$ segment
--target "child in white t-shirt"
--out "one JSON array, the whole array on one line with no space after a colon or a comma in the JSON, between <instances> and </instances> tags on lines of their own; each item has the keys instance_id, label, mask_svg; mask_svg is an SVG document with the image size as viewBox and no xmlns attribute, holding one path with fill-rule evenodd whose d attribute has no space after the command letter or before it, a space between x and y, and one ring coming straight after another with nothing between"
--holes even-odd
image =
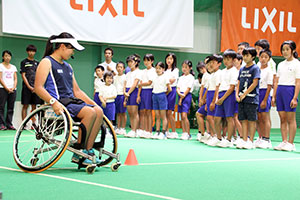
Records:
<instances>
[{"instance_id":1,"label":"child in white t-shirt","mask_svg":"<svg viewBox=\"0 0 300 200\"><path fill-rule=\"evenodd\" d=\"M119 61L118 63L117 61L116 67L117 75L114 76L114 84L117 90L117 96L115 100L116 107L117 121L117 126L116 133L122 135L126 134L126 130L125 129L127 118L126 112L127 110L125 106L124 108L124 99L125 99L123 91L124 85L126 79L126 75L124 73L125 68L125 64L121 61Z\"/></svg>"},{"instance_id":2,"label":"child in white t-shirt","mask_svg":"<svg viewBox=\"0 0 300 200\"><path fill-rule=\"evenodd\" d=\"M111 122L114 120L115 120L115 99L117 96L117 92L116 87L112 84L113 82L113 73L108 71L104 74L104 78L105 84L100 88L99 93L99 98L101 102L101 106L105 115Z\"/></svg>"},{"instance_id":3,"label":"child in white t-shirt","mask_svg":"<svg viewBox=\"0 0 300 200\"><path fill-rule=\"evenodd\" d=\"M3 62L0 65L0 97L1 95L0 102L0 130L15 130L14 125L13 127L12 121L14 110L14 106L16 97L17 77L17 69L14 65L10 64L12 54L10 51L6 50L2 52L2 58ZM4 115L5 105L7 103L6 121L5 119L4 121Z\"/></svg>"},{"instance_id":4,"label":"child in white t-shirt","mask_svg":"<svg viewBox=\"0 0 300 200\"><path fill-rule=\"evenodd\" d=\"M104 67L102 65L98 65L97 67L96 65L95 72L95 76L96 74L94 81L94 100L97 104L97 105L101 106L101 102L99 98L99 91L102 85L103 86L105 84L103 78L104 71Z\"/></svg>"},{"instance_id":5,"label":"child in white t-shirt","mask_svg":"<svg viewBox=\"0 0 300 200\"><path fill-rule=\"evenodd\" d=\"M190 126L189 121L187 116L189 112L190 107L192 98L191 92L193 91L194 75L192 67L192 62L188 60L185 60L182 64L182 69L183 75L179 78L177 86L177 93L179 97L178 104L178 111L181 115L181 119L182 129L183 133L180 139L184 140L188 140L191 139L190 128Z\"/></svg>"},{"instance_id":6,"label":"child in white t-shirt","mask_svg":"<svg viewBox=\"0 0 300 200\"><path fill-rule=\"evenodd\" d=\"M153 93L152 97L153 105L153 110L155 111L156 125L156 132L152 138L155 139L167 139L166 134L167 127L167 123L166 112L168 108L167 94L172 91L171 90L171 89L169 81L169 77L164 74L164 65L162 62L158 62L155 67L157 75L154 79L153 82ZM162 132L160 132L160 124L162 120Z\"/></svg>"}]
</instances>

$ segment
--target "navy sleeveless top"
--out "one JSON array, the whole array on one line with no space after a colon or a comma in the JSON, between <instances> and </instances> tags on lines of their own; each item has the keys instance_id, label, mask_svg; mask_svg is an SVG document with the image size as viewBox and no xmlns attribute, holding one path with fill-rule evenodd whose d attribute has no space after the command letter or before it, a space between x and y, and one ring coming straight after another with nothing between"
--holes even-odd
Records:
<instances>
[{"instance_id":1,"label":"navy sleeveless top","mask_svg":"<svg viewBox=\"0 0 300 200\"><path fill-rule=\"evenodd\" d=\"M58 100L64 98L69 98L74 97L73 90L73 71L71 67L67 62L63 61L63 64L62 64L58 62L50 56L46 56L51 62L51 68L50 73L49 73L44 86L50 95Z\"/></svg>"}]
</instances>

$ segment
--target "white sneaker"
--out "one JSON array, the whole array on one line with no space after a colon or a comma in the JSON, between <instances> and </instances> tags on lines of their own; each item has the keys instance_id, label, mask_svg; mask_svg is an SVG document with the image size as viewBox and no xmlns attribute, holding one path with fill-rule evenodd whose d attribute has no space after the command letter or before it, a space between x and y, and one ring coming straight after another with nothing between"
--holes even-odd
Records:
<instances>
[{"instance_id":1,"label":"white sneaker","mask_svg":"<svg viewBox=\"0 0 300 200\"><path fill-rule=\"evenodd\" d=\"M280 144L274 147L274 150L280 150L278 151L282 150L282 148L288 143L286 142L281 142Z\"/></svg>"},{"instance_id":2,"label":"white sneaker","mask_svg":"<svg viewBox=\"0 0 300 200\"><path fill-rule=\"evenodd\" d=\"M219 147L221 147L225 148L229 147L233 147L233 142L231 141L226 140L228 139L224 139L216 145Z\"/></svg>"},{"instance_id":3,"label":"white sneaker","mask_svg":"<svg viewBox=\"0 0 300 200\"><path fill-rule=\"evenodd\" d=\"M142 138L143 136L143 130L139 129L137 129L136 132L136 137L138 137Z\"/></svg>"},{"instance_id":4,"label":"white sneaker","mask_svg":"<svg viewBox=\"0 0 300 200\"><path fill-rule=\"evenodd\" d=\"M119 134L122 135L126 135L126 131L125 128L121 128Z\"/></svg>"},{"instance_id":5,"label":"white sneaker","mask_svg":"<svg viewBox=\"0 0 300 200\"><path fill-rule=\"evenodd\" d=\"M247 142L242 139L241 138L237 144L236 143L236 148L241 149L245 146L246 143Z\"/></svg>"},{"instance_id":6,"label":"white sneaker","mask_svg":"<svg viewBox=\"0 0 300 200\"><path fill-rule=\"evenodd\" d=\"M166 135L161 132L160 132L157 138L157 139L162 140L167 139Z\"/></svg>"},{"instance_id":7,"label":"white sneaker","mask_svg":"<svg viewBox=\"0 0 300 200\"><path fill-rule=\"evenodd\" d=\"M136 132L132 130L128 132L125 136L125 137L129 137L132 138L136 137Z\"/></svg>"},{"instance_id":8,"label":"white sneaker","mask_svg":"<svg viewBox=\"0 0 300 200\"><path fill-rule=\"evenodd\" d=\"M150 138L154 139L158 139L159 133L160 132L155 132L155 134Z\"/></svg>"},{"instance_id":9,"label":"white sneaker","mask_svg":"<svg viewBox=\"0 0 300 200\"><path fill-rule=\"evenodd\" d=\"M182 133L182 134L180 138L182 140L190 140L191 139L191 135L190 135L186 132Z\"/></svg>"},{"instance_id":10,"label":"white sneaker","mask_svg":"<svg viewBox=\"0 0 300 200\"><path fill-rule=\"evenodd\" d=\"M178 137L179 137L177 132L171 132L171 134L173 138L174 139L178 139Z\"/></svg>"},{"instance_id":11,"label":"white sneaker","mask_svg":"<svg viewBox=\"0 0 300 200\"><path fill-rule=\"evenodd\" d=\"M117 135L120 135L120 130L121 129L117 128L116 127L115 132Z\"/></svg>"},{"instance_id":12,"label":"white sneaker","mask_svg":"<svg viewBox=\"0 0 300 200\"><path fill-rule=\"evenodd\" d=\"M202 137L201 136L200 142L204 143L208 141L210 138L211 137L210 134L209 135L206 131Z\"/></svg>"},{"instance_id":13,"label":"white sneaker","mask_svg":"<svg viewBox=\"0 0 300 200\"><path fill-rule=\"evenodd\" d=\"M146 139L150 139L152 137L152 133L145 131L144 134L144 138Z\"/></svg>"},{"instance_id":14,"label":"white sneaker","mask_svg":"<svg viewBox=\"0 0 300 200\"><path fill-rule=\"evenodd\" d=\"M284 151L296 151L295 144L292 144L288 142L282 147L283 152Z\"/></svg>"},{"instance_id":15,"label":"white sneaker","mask_svg":"<svg viewBox=\"0 0 300 200\"><path fill-rule=\"evenodd\" d=\"M169 139L174 139L174 137L172 133L168 131L167 133L166 131L166 137Z\"/></svg>"},{"instance_id":16,"label":"white sneaker","mask_svg":"<svg viewBox=\"0 0 300 200\"><path fill-rule=\"evenodd\" d=\"M243 147L241 148L246 149L255 149L255 147L254 143L250 140L248 138L247 142L245 142Z\"/></svg>"},{"instance_id":17,"label":"white sneaker","mask_svg":"<svg viewBox=\"0 0 300 200\"><path fill-rule=\"evenodd\" d=\"M200 141L202 136L202 135L203 134L199 133L197 135L197 140Z\"/></svg>"},{"instance_id":18,"label":"white sneaker","mask_svg":"<svg viewBox=\"0 0 300 200\"><path fill-rule=\"evenodd\" d=\"M258 137L254 142L254 146L257 147L262 143L262 138Z\"/></svg>"},{"instance_id":19,"label":"white sneaker","mask_svg":"<svg viewBox=\"0 0 300 200\"><path fill-rule=\"evenodd\" d=\"M214 137L206 143L208 144L206 145L211 146L217 146L221 141L216 137Z\"/></svg>"},{"instance_id":20,"label":"white sneaker","mask_svg":"<svg viewBox=\"0 0 300 200\"><path fill-rule=\"evenodd\" d=\"M269 140L267 141L262 139L260 143L257 147L258 148L267 149L271 149L272 147L271 141Z\"/></svg>"}]
</instances>

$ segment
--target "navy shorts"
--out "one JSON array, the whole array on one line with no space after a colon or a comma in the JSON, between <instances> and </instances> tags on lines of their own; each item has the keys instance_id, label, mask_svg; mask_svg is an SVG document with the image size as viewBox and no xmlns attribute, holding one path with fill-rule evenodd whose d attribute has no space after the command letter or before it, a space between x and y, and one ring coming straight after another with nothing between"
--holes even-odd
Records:
<instances>
[{"instance_id":1,"label":"navy shorts","mask_svg":"<svg viewBox=\"0 0 300 200\"><path fill-rule=\"evenodd\" d=\"M97 92L95 92L94 98L94 102L95 101L97 105L101 106L102 104L99 98L99 93Z\"/></svg>"},{"instance_id":2,"label":"navy shorts","mask_svg":"<svg viewBox=\"0 0 300 200\"><path fill-rule=\"evenodd\" d=\"M128 108L124 107L124 99L125 99L124 95L117 95L116 100L115 98L116 113L124 113L128 110L126 109Z\"/></svg>"},{"instance_id":3,"label":"navy shorts","mask_svg":"<svg viewBox=\"0 0 300 200\"><path fill-rule=\"evenodd\" d=\"M66 107L70 114L72 118L77 117L78 113L80 112L82 108L86 106L93 107L95 106L93 105L92 105L84 103L78 104L71 103L66 106Z\"/></svg>"},{"instance_id":4,"label":"navy shorts","mask_svg":"<svg viewBox=\"0 0 300 200\"><path fill-rule=\"evenodd\" d=\"M127 105L130 106L138 106L137 102L135 101L137 100L138 88L135 88L133 92L132 92L128 98ZM126 91L127 93L130 89L131 88L126 88Z\"/></svg>"},{"instance_id":5,"label":"navy shorts","mask_svg":"<svg viewBox=\"0 0 300 200\"><path fill-rule=\"evenodd\" d=\"M22 89L21 104L25 105L29 105L29 104L31 105L42 104L44 103L43 100L40 99L36 93L32 93L26 86L23 86Z\"/></svg>"},{"instance_id":6,"label":"navy shorts","mask_svg":"<svg viewBox=\"0 0 300 200\"><path fill-rule=\"evenodd\" d=\"M260 105L263 100L265 97L265 96L267 89L259 89L259 101L258 112L269 112L269 111L271 107L271 99L270 94L267 100L267 104L265 109L261 109Z\"/></svg>"},{"instance_id":7,"label":"navy shorts","mask_svg":"<svg viewBox=\"0 0 300 200\"><path fill-rule=\"evenodd\" d=\"M233 117L235 112L235 104L236 100L235 97L235 93L234 91L224 100L222 105L216 105L215 114L216 117L220 117L224 118L225 117ZM223 91L219 93L219 99L227 92L225 91Z\"/></svg>"},{"instance_id":8,"label":"navy shorts","mask_svg":"<svg viewBox=\"0 0 300 200\"><path fill-rule=\"evenodd\" d=\"M253 104L240 102L238 106L238 119L242 121L242 120L255 121L257 120L257 116L258 106L257 104Z\"/></svg>"},{"instance_id":9,"label":"navy shorts","mask_svg":"<svg viewBox=\"0 0 300 200\"><path fill-rule=\"evenodd\" d=\"M111 103L106 103L106 108L103 108L101 105L101 107L103 110L104 115L110 120L110 121L115 120L115 102L109 102Z\"/></svg>"},{"instance_id":10,"label":"navy shorts","mask_svg":"<svg viewBox=\"0 0 300 200\"><path fill-rule=\"evenodd\" d=\"M293 99L295 88L295 86L286 86L278 85L276 96L276 99L277 111L294 112L296 112L296 108L291 108L290 105L292 99ZM298 102L298 99L297 100Z\"/></svg>"},{"instance_id":11,"label":"navy shorts","mask_svg":"<svg viewBox=\"0 0 300 200\"><path fill-rule=\"evenodd\" d=\"M192 96L190 92L189 95L188 93L182 101L182 105L180 105L182 106L178 105L178 113L182 113L183 112L188 113L191 105Z\"/></svg>"},{"instance_id":12,"label":"navy shorts","mask_svg":"<svg viewBox=\"0 0 300 200\"><path fill-rule=\"evenodd\" d=\"M212 112L209 108L209 107L213 99L215 91L208 91L207 94L206 102L207 106L207 115L214 116L215 114L215 108Z\"/></svg>"},{"instance_id":13,"label":"navy shorts","mask_svg":"<svg viewBox=\"0 0 300 200\"><path fill-rule=\"evenodd\" d=\"M172 89L171 91L167 96L168 106L168 110L172 110L173 111L175 110L176 98L176 86L171 88Z\"/></svg>"},{"instance_id":14,"label":"navy shorts","mask_svg":"<svg viewBox=\"0 0 300 200\"><path fill-rule=\"evenodd\" d=\"M141 101L139 105L139 110L152 110L153 103L152 102L152 90L154 89L148 88L146 89L142 89L141 92Z\"/></svg>"},{"instance_id":15,"label":"navy shorts","mask_svg":"<svg viewBox=\"0 0 300 200\"><path fill-rule=\"evenodd\" d=\"M165 92L161 93L159 93L157 94L153 93L152 97L153 105L153 110L166 110L168 109L168 105L167 96Z\"/></svg>"},{"instance_id":16,"label":"navy shorts","mask_svg":"<svg viewBox=\"0 0 300 200\"><path fill-rule=\"evenodd\" d=\"M206 104L202 105L197 111L199 113L205 116L207 116L207 111L205 109Z\"/></svg>"}]
</instances>

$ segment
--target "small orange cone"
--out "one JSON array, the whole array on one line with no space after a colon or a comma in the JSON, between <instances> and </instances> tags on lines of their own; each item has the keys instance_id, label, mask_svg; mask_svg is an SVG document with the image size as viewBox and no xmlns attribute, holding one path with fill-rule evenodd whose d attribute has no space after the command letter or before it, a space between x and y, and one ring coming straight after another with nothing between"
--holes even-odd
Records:
<instances>
[{"instance_id":1,"label":"small orange cone","mask_svg":"<svg viewBox=\"0 0 300 200\"><path fill-rule=\"evenodd\" d=\"M130 149L126 159L124 165L138 165L138 162L135 154L133 149Z\"/></svg>"}]
</instances>

